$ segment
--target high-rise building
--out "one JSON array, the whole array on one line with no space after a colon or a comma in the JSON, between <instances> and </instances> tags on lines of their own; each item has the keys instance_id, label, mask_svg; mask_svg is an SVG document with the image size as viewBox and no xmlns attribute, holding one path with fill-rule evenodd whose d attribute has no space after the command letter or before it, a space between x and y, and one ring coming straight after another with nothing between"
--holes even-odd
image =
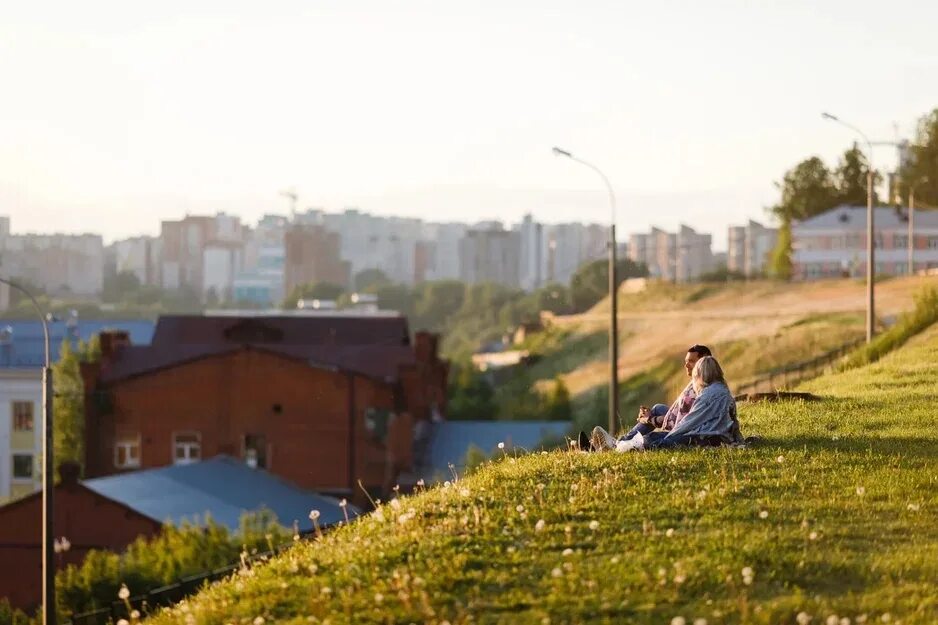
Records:
<instances>
[{"instance_id":1,"label":"high-rise building","mask_svg":"<svg viewBox=\"0 0 938 625\"><path fill-rule=\"evenodd\" d=\"M102 291L105 253L102 236L93 234L68 235L64 234L11 234L9 230L10 220L5 217L0 226L0 265L4 275L38 285L49 294L56 295L87 296L98 295Z\"/></svg>"},{"instance_id":2,"label":"high-rise building","mask_svg":"<svg viewBox=\"0 0 938 625\"><path fill-rule=\"evenodd\" d=\"M750 219L746 226L729 226L728 234L727 270L751 277L756 277L763 274L770 255L775 246L778 235L778 230L774 228L768 228Z\"/></svg>"},{"instance_id":3,"label":"high-rise building","mask_svg":"<svg viewBox=\"0 0 938 625\"><path fill-rule=\"evenodd\" d=\"M516 225L514 229L518 234L520 239L520 260L519 275L521 287L529 292L535 290L546 284L547 278L548 243L543 224L536 222L531 215L527 213L521 223Z\"/></svg>"},{"instance_id":4,"label":"high-rise building","mask_svg":"<svg viewBox=\"0 0 938 625\"><path fill-rule=\"evenodd\" d=\"M654 226L650 233L631 234L629 238L628 256L633 262L646 264L650 276L668 281L685 282L696 280L702 275L715 269L715 263L712 251L712 235L702 234L685 225L681 225L677 233L670 233Z\"/></svg>"},{"instance_id":5,"label":"high-rise building","mask_svg":"<svg viewBox=\"0 0 938 625\"><path fill-rule=\"evenodd\" d=\"M567 284L579 268L586 264L606 257L608 242L608 228L596 224L564 223L547 226L547 240L546 281Z\"/></svg>"},{"instance_id":6,"label":"high-rise building","mask_svg":"<svg viewBox=\"0 0 938 625\"><path fill-rule=\"evenodd\" d=\"M285 247L284 292L288 294L296 287L304 284L326 282L346 287L350 284L349 264L340 258L341 240L339 233L328 231L323 225L295 225L286 231L284 242Z\"/></svg>"},{"instance_id":7,"label":"high-rise building","mask_svg":"<svg viewBox=\"0 0 938 625\"><path fill-rule=\"evenodd\" d=\"M520 287L519 271L520 265L520 239L518 233L494 228L490 223L488 227L468 230L460 243L459 251L461 270L460 278L465 282L472 284L483 283L494 283L514 287Z\"/></svg>"}]
</instances>

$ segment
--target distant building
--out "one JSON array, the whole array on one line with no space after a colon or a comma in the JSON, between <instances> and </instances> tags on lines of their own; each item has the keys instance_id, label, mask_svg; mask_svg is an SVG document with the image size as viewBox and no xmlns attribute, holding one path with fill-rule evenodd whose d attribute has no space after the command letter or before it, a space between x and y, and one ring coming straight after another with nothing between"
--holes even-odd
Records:
<instances>
[{"instance_id":1,"label":"distant building","mask_svg":"<svg viewBox=\"0 0 938 625\"><path fill-rule=\"evenodd\" d=\"M9 234L9 219L5 218L0 227L0 266L5 276L22 280L39 286L46 292L54 295L95 296L101 293L103 286L104 264L104 245L100 235L88 234L69 235L63 234Z\"/></svg>"},{"instance_id":2,"label":"distant building","mask_svg":"<svg viewBox=\"0 0 938 625\"><path fill-rule=\"evenodd\" d=\"M277 215L265 215L254 229L245 231L245 241L243 267L233 281L233 301L261 307L280 302L284 299L285 234L289 224L287 218Z\"/></svg>"},{"instance_id":3,"label":"distant building","mask_svg":"<svg viewBox=\"0 0 938 625\"><path fill-rule=\"evenodd\" d=\"M670 233L655 227L647 234L642 233L630 235L627 250L628 256L633 262L642 263L648 267L650 276L664 280L678 282L687 282L697 280L700 276L713 270L716 266L712 249L712 235L702 234L685 225L681 225L677 233Z\"/></svg>"},{"instance_id":4,"label":"distant building","mask_svg":"<svg viewBox=\"0 0 938 625\"><path fill-rule=\"evenodd\" d=\"M794 279L807 280L828 277L860 277L866 275L867 237L867 207L843 205L792 225L792 262ZM875 209L876 275L908 275L909 222L907 210L890 207L879 207ZM914 270L919 271L938 267L938 211L916 211L914 222Z\"/></svg>"},{"instance_id":5,"label":"distant building","mask_svg":"<svg viewBox=\"0 0 938 625\"><path fill-rule=\"evenodd\" d=\"M415 269L415 282L435 280L458 280L461 273L459 251L460 242L469 228L465 223L424 223L421 229L421 238L424 250L416 255L419 261L425 261L425 265L418 265Z\"/></svg>"},{"instance_id":6,"label":"distant building","mask_svg":"<svg viewBox=\"0 0 938 625\"><path fill-rule=\"evenodd\" d=\"M729 226L728 233L727 270L750 277L758 277L764 273L770 255L776 244L778 233L777 228L768 228L750 219L746 226Z\"/></svg>"},{"instance_id":7,"label":"distant building","mask_svg":"<svg viewBox=\"0 0 938 625\"><path fill-rule=\"evenodd\" d=\"M227 453L254 467L264 468L307 489L359 496L358 480L374 491L389 490L412 464L413 424L445 412L448 365L437 356L437 336L418 332L412 343L405 318L397 316L343 315L222 316L161 316L150 346L131 346L126 333L102 334L102 362L83 366L86 398L86 474L95 477L143 468L155 468Z\"/></svg>"},{"instance_id":8,"label":"distant building","mask_svg":"<svg viewBox=\"0 0 938 625\"><path fill-rule=\"evenodd\" d=\"M546 226L547 249L546 268L546 282L567 284L579 268L588 263L604 258L607 253L609 237L608 228L595 224L565 223Z\"/></svg>"},{"instance_id":9,"label":"distant building","mask_svg":"<svg viewBox=\"0 0 938 625\"><path fill-rule=\"evenodd\" d=\"M492 283L515 287L520 287L520 239L517 233L497 228L490 224L485 228L468 230L460 243L459 254L461 268L460 279L469 284Z\"/></svg>"},{"instance_id":10,"label":"distant building","mask_svg":"<svg viewBox=\"0 0 938 625\"><path fill-rule=\"evenodd\" d=\"M147 236L140 236L117 241L112 244L110 248L114 264L113 269L115 273L129 272L134 274L142 285L155 285L159 283L161 259L160 248L160 239Z\"/></svg>"},{"instance_id":11,"label":"distant building","mask_svg":"<svg viewBox=\"0 0 938 625\"><path fill-rule=\"evenodd\" d=\"M0 502L26 495L41 487L39 465L42 446L42 391L41 370L44 363L44 346L42 326L38 320L0 320ZM153 322L138 320L79 320L72 318L67 321L50 322L50 356L53 362L58 360L62 344L66 339L76 348L79 340L87 341L94 335L110 328L125 330L138 344L147 344L153 332Z\"/></svg>"},{"instance_id":12,"label":"distant building","mask_svg":"<svg viewBox=\"0 0 938 625\"><path fill-rule=\"evenodd\" d=\"M295 287L310 283L326 282L345 287L350 285L349 264L341 259L341 236L337 233L328 231L323 225L295 225L286 231L284 240L285 252L284 283L284 292L289 295Z\"/></svg>"},{"instance_id":13,"label":"distant building","mask_svg":"<svg viewBox=\"0 0 938 625\"><path fill-rule=\"evenodd\" d=\"M204 298L211 288L219 299L223 299L218 289L233 293L234 275L241 271L241 267L230 268L232 261L240 258L237 253L238 246L243 246L246 232L240 222L240 218L220 213L214 216L188 216L178 221L162 221L161 226L161 269L160 283L163 288L173 290L185 287L193 289ZM206 250L211 250L208 255L210 276L206 282Z\"/></svg>"},{"instance_id":14,"label":"distant building","mask_svg":"<svg viewBox=\"0 0 938 625\"><path fill-rule=\"evenodd\" d=\"M514 229L518 233L520 241L520 258L519 277L521 287L528 291L533 291L547 284L548 243L544 225L535 221L529 213Z\"/></svg>"}]
</instances>

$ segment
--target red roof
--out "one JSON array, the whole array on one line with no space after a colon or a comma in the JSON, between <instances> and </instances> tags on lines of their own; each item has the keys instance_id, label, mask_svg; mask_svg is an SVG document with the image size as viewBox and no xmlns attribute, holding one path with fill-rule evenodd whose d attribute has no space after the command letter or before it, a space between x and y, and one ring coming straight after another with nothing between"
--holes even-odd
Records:
<instances>
[{"instance_id":1,"label":"red roof","mask_svg":"<svg viewBox=\"0 0 938 625\"><path fill-rule=\"evenodd\" d=\"M401 367L415 363L414 350L410 343L406 320L402 317L289 317L167 316L159 319L152 343L147 346L130 346L120 349L102 369L101 379L105 382L117 381L205 358L232 353L244 349L254 349L305 362L311 366L350 372L388 381L396 381Z\"/></svg>"}]
</instances>

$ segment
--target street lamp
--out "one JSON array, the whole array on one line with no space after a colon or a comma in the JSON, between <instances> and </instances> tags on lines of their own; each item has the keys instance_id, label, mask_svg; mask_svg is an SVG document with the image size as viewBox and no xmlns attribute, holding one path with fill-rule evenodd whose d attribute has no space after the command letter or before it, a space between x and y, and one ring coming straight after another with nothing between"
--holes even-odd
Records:
<instances>
[{"instance_id":1,"label":"street lamp","mask_svg":"<svg viewBox=\"0 0 938 625\"><path fill-rule=\"evenodd\" d=\"M830 113L824 112L821 117L837 123L855 132L863 139L867 146L868 169L867 184L867 304L866 337L867 343L871 342L875 331L874 291L875 263L874 219L873 202L873 189L874 177L872 144L866 134L854 126L841 120Z\"/></svg>"},{"instance_id":2,"label":"street lamp","mask_svg":"<svg viewBox=\"0 0 938 625\"><path fill-rule=\"evenodd\" d=\"M616 204L614 191L608 179L603 172L593 165L574 156L569 152L558 147L553 147L552 151L557 156L563 156L579 163L591 169L601 177L608 191L611 211L610 216L608 259L609 292L610 300L610 325L609 336L610 370L608 415L608 424L610 433L615 434L618 414L618 345L617 312L616 248Z\"/></svg>"},{"instance_id":3,"label":"street lamp","mask_svg":"<svg viewBox=\"0 0 938 625\"><path fill-rule=\"evenodd\" d=\"M24 294L31 302L39 316L43 328L44 346L44 365L42 373L43 392L42 396L43 416L43 472L42 501L43 507L42 552L42 575L43 625L55 625L56 620L55 603L55 564L53 500L54 474L53 457L53 373L51 368L49 331L46 317L35 297L24 287L8 279L0 278L0 282Z\"/></svg>"}]
</instances>

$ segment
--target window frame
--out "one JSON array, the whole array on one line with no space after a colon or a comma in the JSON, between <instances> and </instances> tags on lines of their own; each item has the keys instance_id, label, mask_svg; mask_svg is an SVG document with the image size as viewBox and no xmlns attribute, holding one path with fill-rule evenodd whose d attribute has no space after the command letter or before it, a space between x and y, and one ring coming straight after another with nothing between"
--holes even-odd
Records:
<instances>
[{"instance_id":1,"label":"window frame","mask_svg":"<svg viewBox=\"0 0 938 625\"><path fill-rule=\"evenodd\" d=\"M16 483L32 482L36 480L37 474L35 463L35 454L31 452L21 451L13 451L11 454L11 480ZM18 476L16 470L16 459L19 457L28 457L30 462L30 472L28 476Z\"/></svg>"},{"instance_id":2,"label":"window frame","mask_svg":"<svg viewBox=\"0 0 938 625\"><path fill-rule=\"evenodd\" d=\"M142 460L141 437L139 433L131 437L126 436L116 439L114 445L114 467L118 469L131 469L140 468L142 464ZM119 463L119 457L121 449L125 449L125 463ZM136 447L136 458L131 458L129 451Z\"/></svg>"},{"instance_id":3,"label":"window frame","mask_svg":"<svg viewBox=\"0 0 938 625\"><path fill-rule=\"evenodd\" d=\"M172 432L171 448L173 465L187 465L202 461L202 445L201 432L193 430L181 430ZM186 458L181 459L176 455L181 445L187 452ZM195 441L180 441L176 439L181 436L193 437ZM191 458L190 454L192 449L196 449L196 456Z\"/></svg>"},{"instance_id":4,"label":"window frame","mask_svg":"<svg viewBox=\"0 0 938 625\"><path fill-rule=\"evenodd\" d=\"M35 417L36 413L35 406L35 402L28 400L11 400L10 404L11 416L11 426L13 432L35 432ZM29 406L29 427L25 428L19 427L18 424L21 415L17 414L17 406L25 406L23 405Z\"/></svg>"}]
</instances>

